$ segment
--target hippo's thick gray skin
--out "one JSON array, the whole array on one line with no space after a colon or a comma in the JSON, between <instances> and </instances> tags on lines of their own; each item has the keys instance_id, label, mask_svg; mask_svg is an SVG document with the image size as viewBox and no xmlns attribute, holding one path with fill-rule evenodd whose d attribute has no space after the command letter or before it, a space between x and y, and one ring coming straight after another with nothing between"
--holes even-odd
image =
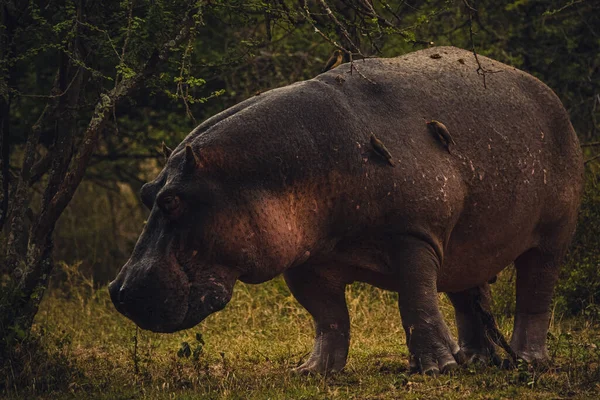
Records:
<instances>
[{"instance_id":1,"label":"hippo's thick gray skin","mask_svg":"<svg viewBox=\"0 0 600 400\"><path fill-rule=\"evenodd\" d=\"M471 52L440 46L392 59L371 59L355 63L366 80L345 64L313 79L263 93L241 103L204 122L176 148L158 178L142 187L141 197L152 212L131 257L109 289L117 309L144 328L164 333L190 328L228 303L236 280L258 284L283 273L292 293L314 318L317 332L314 350L300 370L319 372L340 370L345 366L349 343L349 318L343 288L355 280L399 293L399 306L413 367L428 373L453 367L460 358L489 358L495 348L486 337L480 315L472 310L473 297L488 296L487 282L514 261L517 271L517 308L511 346L518 356L530 362L548 358L545 342L549 320L549 307L560 263L573 234L582 187L582 157L578 141L561 102L548 87L524 72L480 56L483 68L499 72L486 75L486 89ZM458 344L453 340L438 308L438 292L447 292L455 308L459 334ZM427 127L431 119L444 123L456 144L448 148ZM393 155L395 167L373 152L369 141L373 132Z\"/></svg>"}]
</instances>

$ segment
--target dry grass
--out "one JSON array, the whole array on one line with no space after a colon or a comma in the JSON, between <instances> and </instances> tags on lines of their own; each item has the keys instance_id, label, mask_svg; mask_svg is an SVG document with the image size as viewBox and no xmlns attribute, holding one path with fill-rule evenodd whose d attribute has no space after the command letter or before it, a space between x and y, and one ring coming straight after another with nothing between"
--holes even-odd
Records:
<instances>
[{"instance_id":1,"label":"dry grass","mask_svg":"<svg viewBox=\"0 0 600 400\"><path fill-rule=\"evenodd\" d=\"M352 319L352 340L348 365L344 372L330 376L299 376L289 371L306 357L312 347L313 329L310 317L293 298L280 278L259 286L237 285L234 297L228 307L193 329L169 335L162 335L136 329L134 324L117 313L112 306L106 288L96 290L82 281L67 291L55 290L44 299L34 327L37 345L21 349L22 354L30 355L23 365L24 372L18 377L10 368L0 380L7 398L96 398L119 399L144 398L273 399L354 398L358 399L427 398L598 398L600 394L600 328L592 321L581 319L553 320L549 341L554 368L547 371L532 371L525 366L509 371L484 366L463 368L454 375L434 378L408 374L405 340L394 294L358 284L348 288L347 297ZM497 309L510 309L509 273L495 286L498 293ZM452 327L452 306L441 296L443 311ZM193 354L188 358L177 356L183 342L188 343ZM510 318L500 318L502 330L508 335L510 331ZM197 341L195 333L201 333L204 343Z\"/></svg>"}]
</instances>

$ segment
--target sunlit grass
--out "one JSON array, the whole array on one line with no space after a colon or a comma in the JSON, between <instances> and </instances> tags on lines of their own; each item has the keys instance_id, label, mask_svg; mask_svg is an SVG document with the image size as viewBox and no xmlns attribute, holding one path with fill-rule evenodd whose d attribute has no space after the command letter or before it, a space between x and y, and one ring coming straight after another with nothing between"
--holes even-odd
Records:
<instances>
[{"instance_id":1,"label":"sunlit grass","mask_svg":"<svg viewBox=\"0 0 600 400\"><path fill-rule=\"evenodd\" d=\"M312 347L313 329L311 318L289 293L282 278L265 284L256 286L237 284L233 298L226 309L212 316L195 328L173 334L160 334L139 330L112 307L106 288L96 289L82 280L67 291L56 289L48 293L41 306L34 328L35 335L40 337L38 349L32 352L24 379L6 388L8 397L77 398L200 398L221 399L378 398L518 398L596 397L600 396L600 328L591 320L554 318L549 341L555 369L538 373L523 366L519 369L506 371L493 367L467 367L452 376L433 378L409 374L407 370L407 351L395 294L359 284L347 288L347 300L351 315L352 335L348 364L344 372L330 376L299 376L290 371L308 355ZM496 308L510 311L510 275L506 273L494 287L498 298ZM446 298L440 295L442 310L454 332L453 310ZM185 341L197 354L188 358L177 355ZM511 318L500 318L502 332L510 334ZM196 340L196 333L202 333L203 344Z\"/></svg>"}]
</instances>

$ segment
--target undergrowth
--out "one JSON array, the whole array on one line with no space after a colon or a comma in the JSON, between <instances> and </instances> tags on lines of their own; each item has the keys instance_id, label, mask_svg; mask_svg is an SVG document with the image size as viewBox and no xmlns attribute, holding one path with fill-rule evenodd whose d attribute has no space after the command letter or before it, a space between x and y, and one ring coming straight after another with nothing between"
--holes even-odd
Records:
<instances>
[{"instance_id":1,"label":"undergrowth","mask_svg":"<svg viewBox=\"0 0 600 400\"><path fill-rule=\"evenodd\" d=\"M157 334L139 329L131 322L116 312L111 303L106 288L96 289L71 266L63 266L71 278L68 285L55 288L47 294L37 316L31 340L15 350L16 358L0 371L0 387L5 398L89 398L122 399L140 398L275 399L351 398L358 399L427 398L598 398L600 394L600 326L588 317L563 319L554 315L548 340L552 361L550 369L535 370L526 365L510 370L478 365L467 366L452 374L435 378L409 374L405 339L397 306L397 295L358 283L348 288L347 297L352 321L352 338L348 365L342 373L326 376L298 376L290 370L306 359L312 347L313 331L311 318L294 299L281 278L258 286L237 284L233 300L226 308L192 329L172 334ZM506 270L494 286L496 316L505 335L510 336L514 298L512 270ZM440 295L442 311L454 332L453 309L444 296Z\"/></svg>"}]
</instances>

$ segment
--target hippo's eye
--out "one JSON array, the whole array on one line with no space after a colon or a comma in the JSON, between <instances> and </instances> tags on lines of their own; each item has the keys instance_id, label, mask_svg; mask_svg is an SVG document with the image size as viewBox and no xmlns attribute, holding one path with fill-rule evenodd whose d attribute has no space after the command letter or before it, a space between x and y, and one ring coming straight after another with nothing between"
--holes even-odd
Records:
<instances>
[{"instance_id":1,"label":"hippo's eye","mask_svg":"<svg viewBox=\"0 0 600 400\"><path fill-rule=\"evenodd\" d=\"M163 211L169 214L173 213L174 212L179 208L180 204L180 198L177 196L173 195L169 195L161 199L159 205Z\"/></svg>"}]
</instances>

